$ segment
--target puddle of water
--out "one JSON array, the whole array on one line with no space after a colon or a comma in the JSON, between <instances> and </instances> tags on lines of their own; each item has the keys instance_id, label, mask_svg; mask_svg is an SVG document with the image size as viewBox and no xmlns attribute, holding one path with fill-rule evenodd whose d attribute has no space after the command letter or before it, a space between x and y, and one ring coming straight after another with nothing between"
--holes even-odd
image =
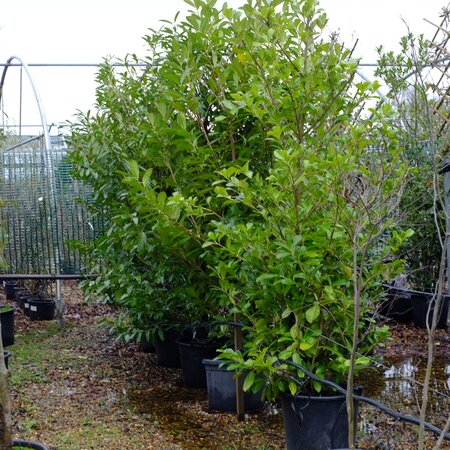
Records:
<instances>
[{"instance_id":1,"label":"puddle of water","mask_svg":"<svg viewBox=\"0 0 450 450\"><path fill-rule=\"evenodd\" d=\"M426 365L426 360L415 357L405 358L384 358L380 366L362 373L358 381L364 388L364 395L380 401L393 410L418 416L418 410L422 397L422 384L424 380ZM445 420L450 412L450 358L438 358L434 361L430 388L428 414L428 420L436 419L440 422Z\"/></svg>"}]
</instances>

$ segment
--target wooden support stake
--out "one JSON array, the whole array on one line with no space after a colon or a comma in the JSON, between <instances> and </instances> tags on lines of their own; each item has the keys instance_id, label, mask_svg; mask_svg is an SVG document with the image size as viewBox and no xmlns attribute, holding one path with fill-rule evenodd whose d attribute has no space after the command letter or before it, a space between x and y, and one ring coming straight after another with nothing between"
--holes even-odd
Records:
<instances>
[{"instance_id":1,"label":"wooden support stake","mask_svg":"<svg viewBox=\"0 0 450 450\"><path fill-rule=\"evenodd\" d=\"M236 411L238 420L244 420L245 412L244 398L243 385L243 376L236 377ZM243 342L242 329L240 326L234 325L234 344L235 350L241 350ZM234 322L239 324L240 320L240 313L234 313Z\"/></svg>"},{"instance_id":2,"label":"wooden support stake","mask_svg":"<svg viewBox=\"0 0 450 450\"><path fill-rule=\"evenodd\" d=\"M64 326L64 321L63 317L64 307L62 295L61 284L61 280L57 279L59 280L56 280L56 322L59 329L59 330L63 330Z\"/></svg>"}]
</instances>

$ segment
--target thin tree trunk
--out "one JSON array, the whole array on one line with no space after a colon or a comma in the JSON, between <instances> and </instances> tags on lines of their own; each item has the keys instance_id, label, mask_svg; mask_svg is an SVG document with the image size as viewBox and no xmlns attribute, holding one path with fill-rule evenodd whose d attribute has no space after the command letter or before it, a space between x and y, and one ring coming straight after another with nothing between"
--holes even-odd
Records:
<instances>
[{"instance_id":1,"label":"thin tree trunk","mask_svg":"<svg viewBox=\"0 0 450 450\"><path fill-rule=\"evenodd\" d=\"M441 446L443 443L445 436L445 435L450 429L450 415L447 419L446 425L445 426L434 448L432 449L434 450L438 450Z\"/></svg>"},{"instance_id":2,"label":"thin tree trunk","mask_svg":"<svg viewBox=\"0 0 450 450\"><path fill-rule=\"evenodd\" d=\"M356 433L354 424L355 422L355 412L353 396L354 382L354 372L355 360L358 346L359 332L360 300L358 260L358 250L357 243L359 227L357 227L353 238L353 287L354 305L353 336L352 347L350 357L350 364L347 379L347 386L346 403L348 419L348 444L350 450L354 450L354 445Z\"/></svg>"},{"instance_id":3,"label":"thin tree trunk","mask_svg":"<svg viewBox=\"0 0 450 450\"><path fill-rule=\"evenodd\" d=\"M420 411L420 421L418 441L418 450L424 450L424 433L425 431L424 424L426 417L429 395L429 389L434 359L434 354L435 332L439 314L443 300L443 283L445 279L446 261L446 252L448 240L448 235L446 232L444 240L439 270L438 289L435 294L434 309L432 319L431 328L428 324L428 313L426 319L428 335L428 345L427 364L422 392L422 401ZM432 305L434 303L430 301L429 309Z\"/></svg>"}]
</instances>

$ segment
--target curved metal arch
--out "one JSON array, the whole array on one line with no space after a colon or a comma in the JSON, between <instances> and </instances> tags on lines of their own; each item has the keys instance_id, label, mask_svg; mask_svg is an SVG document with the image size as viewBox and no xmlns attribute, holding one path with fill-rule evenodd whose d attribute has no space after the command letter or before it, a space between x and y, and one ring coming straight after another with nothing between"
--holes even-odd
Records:
<instances>
[{"instance_id":1,"label":"curved metal arch","mask_svg":"<svg viewBox=\"0 0 450 450\"><path fill-rule=\"evenodd\" d=\"M33 91L38 108L43 128L43 133L46 149L50 151L51 144L48 125L42 101L38 90L36 86L28 65L23 59L18 56L12 55L7 61L4 67L1 79L0 80L0 101L1 101L3 93L4 84L8 68L12 65L12 61L17 60L21 65L25 71Z\"/></svg>"},{"instance_id":2,"label":"curved metal arch","mask_svg":"<svg viewBox=\"0 0 450 450\"><path fill-rule=\"evenodd\" d=\"M31 73L29 67L23 59L13 54L7 61L0 80L0 100L1 102L7 70L11 65L12 61L17 60L25 71L33 91L38 108L43 129L43 134L45 145L45 153L50 172L50 199L55 206L55 182L53 174L53 164L50 156L51 144L48 124L42 100ZM56 284L57 293L56 294L56 320L60 329L62 329L64 325L62 313L63 313L63 307L61 291L61 283L60 279L57 279ZM56 250L56 256L58 260L58 253Z\"/></svg>"},{"instance_id":3,"label":"curved metal arch","mask_svg":"<svg viewBox=\"0 0 450 450\"><path fill-rule=\"evenodd\" d=\"M21 65L25 71L33 91L38 108L43 128L43 134L45 145L45 155L50 172L50 199L54 202L55 183L53 173L53 164L50 156L51 144L49 129L43 104L38 90L28 65L23 59L18 56L14 55L9 57L4 68L0 82L0 102L2 98L7 69L12 65L12 61L17 60Z\"/></svg>"}]
</instances>

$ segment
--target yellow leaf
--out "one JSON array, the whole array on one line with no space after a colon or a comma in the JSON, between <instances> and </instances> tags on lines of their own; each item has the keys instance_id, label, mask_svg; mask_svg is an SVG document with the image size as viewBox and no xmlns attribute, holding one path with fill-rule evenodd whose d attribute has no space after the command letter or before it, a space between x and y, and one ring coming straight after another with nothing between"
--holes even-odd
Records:
<instances>
[{"instance_id":1,"label":"yellow leaf","mask_svg":"<svg viewBox=\"0 0 450 450\"><path fill-rule=\"evenodd\" d=\"M240 52L238 52L237 55L237 57L241 64L245 64L247 59L245 55L246 54L244 54Z\"/></svg>"},{"instance_id":2,"label":"yellow leaf","mask_svg":"<svg viewBox=\"0 0 450 450\"><path fill-rule=\"evenodd\" d=\"M303 351L309 350L309 349L313 347L315 343L302 342L300 345L300 349Z\"/></svg>"}]
</instances>

